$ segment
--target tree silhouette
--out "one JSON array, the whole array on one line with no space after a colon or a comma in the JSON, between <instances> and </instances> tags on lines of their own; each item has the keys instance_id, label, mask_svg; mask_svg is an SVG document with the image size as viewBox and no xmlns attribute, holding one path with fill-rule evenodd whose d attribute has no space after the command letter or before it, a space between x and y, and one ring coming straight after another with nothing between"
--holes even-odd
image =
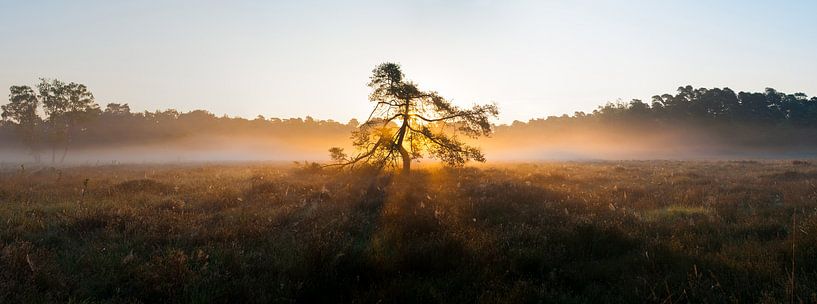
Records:
<instances>
[{"instance_id":1,"label":"tree silhouette","mask_svg":"<svg viewBox=\"0 0 817 304\"><path fill-rule=\"evenodd\" d=\"M478 105L465 109L455 106L436 92L430 91L422 91L412 82L405 79L399 65L394 63L382 63L375 68L368 84L372 91L369 98L375 105L367 120L352 133L353 144L360 152L352 157L346 155L342 148L334 147L329 150L331 157L336 163L331 166L352 166L363 163L373 165L380 169L386 166L397 167L401 161L404 174L410 172L411 162L426 155L453 166L461 166L466 162L471 160L485 162L484 156L478 148L467 145L458 139L456 134L461 133L472 138L491 135L492 127L489 119L498 115L497 105Z\"/></svg>"},{"instance_id":2,"label":"tree silhouette","mask_svg":"<svg viewBox=\"0 0 817 304\"><path fill-rule=\"evenodd\" d=\"M72 133L79 130L75 130L77 125L99 115L100 111L92 93L88 89L85 85L71 82L67 84L58 80L49 81L41 78L41 82L37 86L39 92L39 96L44 107L44 111L48 118L48 124L50 139L52 150L52 162L55 162L56 147L62 146L63 152L59 162L63 163L72 140Z\"/></svg>"},{"instance_id":3,"label":"tree silhouette","mask_svg":"<svg viewBox=\"0 0 817 304\"><path fill-rule=\"evenodd\" d=\"M127 103L123 104L115 103L108 103L103 113L110 116L119 117L128 117L131 113L131 109Z\"/></svg>"},{"instance_id":4,"label":"tree silhouette","mask_svg":"<svg viewBox=\"0 0 817 304\"><path fill-rule=\"evenodd\" d=\"M28 86L10 86L9 104L2 106L2 118L13 123L15 127L15 131L22 141L29 149L36 162L40 161L39 155L40 129L43 121L37 113L40 102L34 90Z\"/></svg>"}]
</instances>

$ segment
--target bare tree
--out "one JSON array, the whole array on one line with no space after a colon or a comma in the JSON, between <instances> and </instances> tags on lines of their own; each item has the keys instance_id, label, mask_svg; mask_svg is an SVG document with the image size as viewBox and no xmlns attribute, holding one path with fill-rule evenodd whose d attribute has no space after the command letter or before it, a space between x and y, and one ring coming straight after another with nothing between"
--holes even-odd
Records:
<instances>
[{"instance_id":1,"label":"bare tree","mask_svg":"<svg viewBox=\"0 0 817 304\"><path fill-rule=\"evenodd\" d=\"M492 134L492 126L489 120L499 114L496 104L484 105L475 105L470 108L457 107L434 91L421 91L413 82L406 80L399 65L394 63L382 63L374 69L368 85L372 90L369 98L375 105L367 120L352 134L353 146L359 150L359 154L349 157L342 148L334 147L330 149L330 155L335 163L328 166L354 166L358 164L369 164L381 169L387 166L396 167L402 162L402 172L409 173L412 160L426 156L440 160L444 163L453 166L461 166L472 160L484 163L485 159L480 149L464 144L457 136L457 132L473 138Z\"/></svg>"}]
</instances>

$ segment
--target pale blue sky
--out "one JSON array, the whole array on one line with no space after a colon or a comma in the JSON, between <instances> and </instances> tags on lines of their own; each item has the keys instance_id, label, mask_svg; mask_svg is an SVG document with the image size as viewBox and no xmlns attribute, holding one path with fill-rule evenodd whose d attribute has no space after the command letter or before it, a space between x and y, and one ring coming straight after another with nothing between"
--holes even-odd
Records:
<instances>
[{"instance_id":1,"label":"pale blue sky","mask_svg":"<svg viewBox=\"0 0 817 304\"><path fill-rule=\"evenodd\" d=\"M41 76L88 84L101 104L126 101L136 110L174 108L181 110L202 108L221 115L330 118L342 121L369 114L367 79L372 68L381 61L401 62L408 77L424 88L436 90L462 105L495 101L500 105L502 122L591 110L609 100L637 98L647 99L654 94L672 92L680 85L730 87L736 90L760 91L769 86L788 92L817 93L817 2L813 1L295 1L0 1L0 84L4 89L13 84L33 84Z\"/></svg>"}]
</instances>

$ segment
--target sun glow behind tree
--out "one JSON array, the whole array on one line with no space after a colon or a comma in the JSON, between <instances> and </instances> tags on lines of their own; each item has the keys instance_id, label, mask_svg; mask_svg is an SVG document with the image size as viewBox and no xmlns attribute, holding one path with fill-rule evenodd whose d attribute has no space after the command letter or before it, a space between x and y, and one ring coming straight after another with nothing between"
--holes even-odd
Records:
<instances>
[{"instance_id":1,"label":"sun glow behind tree","mask_svg":"<svg viewBox=\"0 0 817 304\"><path fill-rule=\"evenodd\" d=\"M498 109L495 104L483 105L475 105L467 109L457 107L434 91L421 91L414 82L406 80L398 64L392 63L383 63L375 68L368 84L372 89L369 99L376 104L367 119L352 135L353 145L361 152L352 158L345 154L342 148L335 147L330 149L330 155L336 163L330 166L353 166L360 163L370 164L380 169L388 166L396 168L401 161L403 173L409 173L412 160L421 158L425 155L453 166L460 166L469 161L485 162L485 158L480 149L464 144L455 134L460 133L473 138L490 135L492 131L490 119L498 115Z\"/></svg>"}]
</instances>

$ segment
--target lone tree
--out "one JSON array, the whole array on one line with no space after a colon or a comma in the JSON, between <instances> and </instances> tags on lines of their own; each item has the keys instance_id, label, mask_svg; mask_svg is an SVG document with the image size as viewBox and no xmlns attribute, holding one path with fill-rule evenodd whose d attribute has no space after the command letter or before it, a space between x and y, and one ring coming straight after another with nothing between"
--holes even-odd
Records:
<instances>
[{"instance_id":1,"label":"lone tree","mask_svg":"<svg viewBox=\"0 0 817 304\"><path fill-rule=\"evenodd\" d=\"M352 133L353 146L360 152L354 156L348 156L340 147L334 147L329 150L331 158L336 162L328 166L354 166L358 164L367 164L382 169L387 166L396 168L401 161L403 173L409 173L412 160L426 156L440 160L447 165L460 166L471 160L484 162L485 158L480 149L465 144L456 137L458 132L470 137L489 136L493 130L489 119L498 116L498 110L496 104L478 105L465 109L457 107L434 91L421 91L414 82L406 80L398 64L392 63L382 63L375 68L368 84L372 91L368 99L376 104L367 120Z\"/></svg>"}]
</instances>

